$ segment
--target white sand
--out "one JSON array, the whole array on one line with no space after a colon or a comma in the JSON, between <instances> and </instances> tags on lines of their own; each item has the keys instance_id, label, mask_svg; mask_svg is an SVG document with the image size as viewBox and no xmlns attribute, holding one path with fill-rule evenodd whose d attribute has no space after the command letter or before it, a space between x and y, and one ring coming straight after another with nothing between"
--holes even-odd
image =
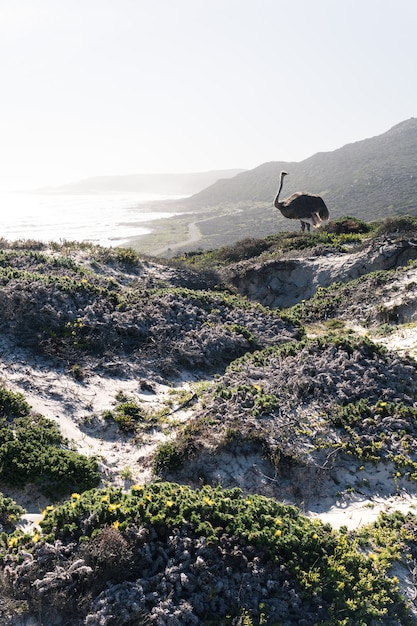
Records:
<instances>
[{"instance_id":1,"label":"white sand","mask_svg":"<svg viewBox=\"0 0 417 626\"><path fill-rule=\"evenodd\" d=\"M159 430L145 434L140 443L131 437L123 434L114 422L103 419L103 412L115 408L117 393L121 392L151 412L167 405L173 386L152 383L155 393L141 391L140 381L136 378L112 378L93 375L82 381L76 381L73 376L62 370L48 368L42 358L34 358L20 350L13 347L3 338L0 342L0 381L10 390L23 393L33 411L57 423L64 437L68 439L71 446L83 455L99 457L102 484L126 487L134 483L143 483L150 480L152 476L149 459L155 448L169 433L169 422L166 426L167 435ZM2 490L5 495L12 497L28 511L26 517L38 515L48 502L31 488L21 490L11 489L3 485ZM183 411L174 413L171 421L175 423L184 419L187 413ZM179 387L189 387L188 381L184 380Z\"/></svg>"},{"instance_id":2,"label":"white sand","mask_svg":"<svg viewBox=\"0 0 417 626\"><path fill-rule=\"evenodd\" d=\"M47 368L47 362L41 358L32 357L2 338L0 342L0 379L10 390L22 392L34 411L56 422L62 433L81 454L99 456L104 485L114 485L126 487L133 483L143 483L152 479L150 459L158 443L170 434L169 428L165 433L158 430L144 436L143 440L138 442L120 432L117 426L102 418L103 411L114 408L116 394L121 391L151 411L166 405L172 391L172 386L153 383L155 393L143 392L137 378L104 378L94 374L83 381L77 381L66 371ZM309 503L305 513L329 523L336 528L345 525L351 529L375 521L381 511L392 512L396 510L417 512L417 493L402 484L399 493L392 493L392 479L389 468L376 477L383 470L369 468L374 484L377 477L379 484L378 493L350 493L338 499L323 495L318 502ZM27 510L26 520L35 521L48 502L32 489L14 490L3 488L3 493L13 498ZM399 352L417 354L417 329L404 327L385 337L372 337ZM172 421L184 420L192 414L192 410L172 414ZM346 467L346 484L352 477L352 472ZM189 381L184 379L177 387L189 386ZM128 472L129 480L125 479Z\"/></svg>"}]
</instances>

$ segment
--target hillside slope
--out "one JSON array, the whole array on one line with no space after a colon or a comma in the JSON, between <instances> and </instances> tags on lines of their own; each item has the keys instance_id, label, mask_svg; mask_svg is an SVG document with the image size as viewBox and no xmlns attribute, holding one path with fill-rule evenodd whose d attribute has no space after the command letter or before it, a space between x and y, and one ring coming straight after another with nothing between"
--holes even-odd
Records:
<instances>
[{"instance_id":1,"label":"hillside slope","mask_svg":"<svg viewBox=\"0 0 417 626\"><path fill-rule=\"evenodd\" d=\"M187 204L195 208L223 203L259 203L272 204L278 186L279 172L283 169L291 174L286 180L283 195L288 196L300 190L322 195L331 212L332 217L352 214L362 219L368 220L416 212L417 182L416 172L417 160L417 118L412 118L395 126L384 134L347 145L331 152L318 153L301 162L293 163L280 162L266 163L248 172L244 172L229 180L220 181L189 199Z\"/></svg>"},{"instance_id":2,"label":"hillside slope","mask_svg":"<svg viewBox=\"0 0 417 626\"><path fill-rule=\"evenodd\" d=\"M415 567L417 527L417 221L408 219L382 223L377 230L349 219L313 235L298 234L248 242L214 254L189 256L171 263L141 257L128 248L111 250L87 245L2 244L0 252L0 527L0 609L5 626L20 626L23 615L31 625L122 626L161 624L219 625L353 626L370 623L382 626L406 626L417 623ZM55 461L52 491L47 456ZM18 525L19 505L26 507L26 516Z\"/></svg>"},{"instance_id":3,"label":"hillside slope","mask_svg":"<svg viewBox=\"0 0 417 626\"><path fill-rule=\"evenodd\" d=\"M299 222L284 218L273 204L278 185L280 170L286 170L289 174L285 181L282 197L286 197L299 190L322 195L330 211L330 219L334 220L347 215L367 221L378 220L397 216L417 214L417 178L415 173L417 164L417 118L412 118L397 125L381 135L346 145L335 151L316 154L301 162L272 162L263 164L252 170L240 173L232 178L219 181L189 198L165 205L178 214L166 220L160 220L149 223L150 233L131 242L138 251L162 256L171 257L183 252L193 252L197 250L208 250L230 245L246 237L264 237L278 232L299 230Z\"/></svg>"}]
</instances>

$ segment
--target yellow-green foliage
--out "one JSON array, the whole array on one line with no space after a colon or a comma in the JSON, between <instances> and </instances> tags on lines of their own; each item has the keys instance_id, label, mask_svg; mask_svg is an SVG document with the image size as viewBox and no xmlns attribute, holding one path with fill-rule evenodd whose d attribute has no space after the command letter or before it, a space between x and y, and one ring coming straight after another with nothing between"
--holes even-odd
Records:
<instances>
[{"instance_id":1,"label":"yellow-green foliage","mask_svg":"<svg viewBox=\"0 0 417 626\"><path fill-rule=\"evenodd\" d=\"M6 529L13 528L16 522L20 516L24 513L24 509L19 505L14 502L11 497L5 497L3 493L0 492L0 526Z\"/></svg>"},{"instance_id":2,"label":"yellow-green foliage","mask_svg":"<svg viewBox=\"0 0 417 626\"><path fill-rule=\"evenodd\" d=\"M401 402L390 402L379 400L374 404L370 403L367 399L363 398L356 402L335 407L331 415L331 421L343 430L343 447L345 451L366 461L378 461L385 458L393 462L397 472L397 477L404 476L410 479L417 480L417 463L415 459L417 451L414 433L412 427L417 421L417 409L412 406L408 406ZM384 418L390 418L403 426L402 430L398 429L390 435L379 425ZM364 434L366 434L366 444L362 443Z\"/></svg>"},{"instance_id":3,"label":"yellow-green foliage","mask_svg":"<svg viewBox=\"0 0 417 626\"><path fill-rule=\"evenodd\" d=\"M224 490L207 486L198 490L172 483L161 482L145 485L134 485L127 494L120 489L94 490L80 494L74 493L69 501L56 508L48 507L41 525L48 541L58 539L84 541L98 533L103 527L112 525L122 533L130 524L155 526L160 530L165 527L169 533L176 528L184 529L189 536L202 537L215 545L224 535L236 537L241 542L266 553L273 562L287 568L305 594L320 594L328 607L329 619L326 624L359 626L371 623L378 624L380 619L396 612L404 624L409 623L398 589L398 580L388 576L388 569L396 553L384 553L383 558L366 550L366 538L360 536L360 542L352 535L332 530L330 526L304 517L295 507L282 505L271 499L257 495L245 495L238 489ZM380 533L380 542L391 542L391 532Z\"/></svg>"}]
</instances>

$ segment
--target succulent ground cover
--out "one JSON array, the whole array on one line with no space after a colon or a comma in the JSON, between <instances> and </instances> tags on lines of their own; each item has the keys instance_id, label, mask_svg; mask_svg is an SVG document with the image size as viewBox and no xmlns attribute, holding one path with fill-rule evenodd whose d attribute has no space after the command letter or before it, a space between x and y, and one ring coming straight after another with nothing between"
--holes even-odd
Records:
<instances>
[{"instance_id":1,"label":"succulent ground cover","mask_svg":"<svg viewBox=\"0 0 417 626\"><path fill-rule=\"evenodd\" d=\"M70 624L208 624L284 624L321 625L410 624L408 612L399 592L398 579L388 574L389 568L416 533L415 518L384 518L376 532L369 529L358 536L333 531L330 526L306 519L295 508L255 494L244 494L238 489L226 490L206 486L197 490L171 483L156 483L147 485L133 485L129 492L113 489L75 493L60 507L47 507L42 524L43 536L3 535L1 551L3 560L2 597L10 600L3 612L5 624L12 624L12 612L36 611L41 620L51 624L70 618Z\"/></svg>"},{"instance_id":2,"label":"succulent ground cover","mask_svg":"<svg viewBox=\"0 0 417 626\"><path fill-rule=\"evenodd\" d=\"M155 459L157 471L163 475L191 482L200 479L215 481L216 461L227 449L243 455L245 450L269 463L269 474L276 479L270 482L267 493L275 486L275 495L282 498L288 481L280 481L277 476L304 474L304 480L297 486L299 502L306 499L312 492L324 488L321 480L306 480L308 475L322 475L322 480L336 476L338 464L348 456L360 468L365 462L393 464L392 481L404 478L413 481L417 479L416 419L417 415L417 363L412 359L398 356L366 339L330 335L268 348L235 360L223 376L216 379L200 398L193 417L180 431L174 441L161 445ZM259 490L263 489L260 475Z\"/></svg>"},{"instance_id":3,"label":"succulent ground cover","mask_svg":"<svg viewBox=\"0 0 417 626\"><path fill-rule=\"evenodd\" d=\"M212 286L207 273L185 269L166 268L141 260L131 251L106 252L104 248L86 248L65 256L65 248L60 255L26 249L0 250L0 324L3 332L11 334L18 342L51 357L80 366L87 363L89 368L105 367L106 363L125 362L143 371L157 370L173 376L182 367L212 371L223 366L247 351L299 336L299 330L281 318L278 313L248 302L231 293Z\"/></svg>"}]
</instances>

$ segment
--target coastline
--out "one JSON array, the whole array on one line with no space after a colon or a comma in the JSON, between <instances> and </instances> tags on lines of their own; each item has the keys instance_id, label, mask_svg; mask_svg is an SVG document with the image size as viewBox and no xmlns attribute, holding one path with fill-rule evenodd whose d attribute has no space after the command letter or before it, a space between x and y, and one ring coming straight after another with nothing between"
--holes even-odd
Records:
<instances>
[{"instance_id":1,"label":"coastline","mask_svg":"<svg viewBox=\"0 0 417 626\"><path fill-rule=\"evenodd\" d=\"M142 227L147 229L147 232L140 235L133 235L128 238L126 245L132 248L138 253L157 257L160 256L173 256L172 252L176 251L181 248L188 245L196 246L201 239L202 235L196 224L205 217L197 213L184 210L184 205L172 203L176 201L168 201L163 203L158 202L153 208L153 212L156 214L166 213L168 209L178 209L169 216L160 216L155 219L151 219L140 223Z\"/></svg>"},{"instance_id":2,"label":"coastline","mask_svg":"<svg viewBox=\"0 0 417 626\"><path fill-rule=\"evenodd\" d=\"M13 193L3 192L0 196L0 209L2 213L2 237L8 241L39 241L45 243L64 241L84 242L111 247L129 245L131 241L152 233L157 227L157 221L173 217L178 211L176 199L158 198L150 198L149 195L132 193L99 195L90 194Z\"/></svg>"}]
</instances>

